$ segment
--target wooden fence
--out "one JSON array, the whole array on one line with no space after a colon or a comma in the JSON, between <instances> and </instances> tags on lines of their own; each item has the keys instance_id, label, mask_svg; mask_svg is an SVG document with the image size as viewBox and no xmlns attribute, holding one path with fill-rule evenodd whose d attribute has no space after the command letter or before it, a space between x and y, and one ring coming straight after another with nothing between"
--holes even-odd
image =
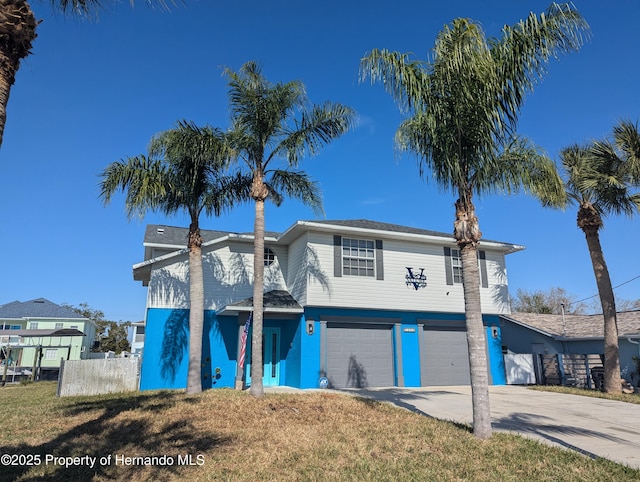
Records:
<instances>
[{"instance_id":1,"label":"wooden fence","mask_svg":"<svg viewBox=\"0 0 640 482\"><path fill-rule=\"evenodd\" d=\"M58 388L57 395L61 397L80 395L94 395L138 390L140 370L140 358L136 357L129 358L109 358L67 361L62 360L58 382Z\"/></svg>"}]
</instances>

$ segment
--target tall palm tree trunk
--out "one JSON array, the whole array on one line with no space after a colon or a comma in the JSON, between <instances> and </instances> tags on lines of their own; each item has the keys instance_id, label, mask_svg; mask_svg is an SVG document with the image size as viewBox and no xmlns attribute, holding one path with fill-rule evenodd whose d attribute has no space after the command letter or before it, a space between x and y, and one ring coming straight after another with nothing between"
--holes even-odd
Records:
<instances>
[{"instance_id":1,"label":"tall palm tree trunk","mask_svg":"<svg viewBox=\"0 0 640 482\"><path fill-rule=\"evenodd\" d=\"M482 234L479 228L474 206L471 200L471 192L466 192L456 203L456 220L454 224L454 236L460 249L463 289L464 293L466 326L472 396L474 436L481 439L490 439L492 434L488 380L485 332L482 317L479 271L476 246Z\"/></svg>"},{"instance_id":2,"label":"tall palm tree trunk","mask_svg":"<svg viewBox=\"0 0 640 482\"><path fill-rule=\"evenodd\" d=\"M198 224L192 222L190 227L188 244L189 248L190 307L189 318L189 360L186 393L191 394L200 393L202 389L201 361L202 357L202 342L204 327L204 288L201 245L202 241Z\"/></svg>"},{"instance_id":3,"label":"tall palm tree trunk","mask_svg":"<svg viewBox=\"0 0 640 482\"><path fill-rule=\"evenodd\" d=\"M264 396L263 379L263 303L264 281L264 237L265 227L264 200L262 196L255 196L254 247L254 276L253 299L253 324L251 370L251 381L250 394L259 397Z\"/></svg>"},{"instance_id":4,"label":"tall palm tree trunk","mask_svg":"<svg viewBox=\"0 0 640 482\"><path fill-rule=\"evenodd\" d=\"M2 142L6 120L6 111L11 87L15 80L15 75L19 68L21 59L29 55L33 40L37 37L36 28L38 23L28 3L23 0L0 0L0 146Z\"/></svg>"},{"instance_id":5,"label":"tall palm tree trunk","mask_svg":"<svg viewBox=\"0 0 640 482\"><path fill-rule=\"evenodd\" d=\"M605 355L604 364L604 388L606 393L621 393L620 367L618 337L617 317L616 313L615 300L609 273L604 257L597 228L583 228L585 235L590 255L595 276L604 319L604 351Z\"/></svg>"},{"instance_id":6,"label":"tall palm tree trunk","mask_svg":"<svg viewBox=\"0 0 640 482\"><path fill-rule=\"evenodd\" d=\"M469 355L470 375L472 394L473 416L473 426L474 434L477 438L486 439L490 438L492 434L489 397L485 332L482 317L479 280L479 273L476 247L470 243L460 247L465 308L467 339Z\"/></svg>"}]
</instances>

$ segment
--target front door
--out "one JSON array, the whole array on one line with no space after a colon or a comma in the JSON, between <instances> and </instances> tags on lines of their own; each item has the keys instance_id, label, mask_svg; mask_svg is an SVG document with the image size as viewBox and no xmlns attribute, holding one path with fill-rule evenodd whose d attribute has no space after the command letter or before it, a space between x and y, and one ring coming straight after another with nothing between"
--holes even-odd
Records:
<instances>
[{"instance_id":1,"label":"front door","mask_svg":"<svg viewBox=\"0 0 640 482\"><path fill-rule=\"evenodd\" d=\"M280 364L280 328L268 327L263 327L263 386L279 386ZM246 372L246 381L247 385L251 385L251 366L247 363Z\"/></svg>"},{"instance_id":2,"label":"front door","mask_svg":"<svg viewBox=\"0 0 640 482\"><path fill-rule=\"evenodd\" d=\"M263 328L263 355L264 363L263 386L279 386L280 357L280 328Z\"/></svg>"}]
</instances>

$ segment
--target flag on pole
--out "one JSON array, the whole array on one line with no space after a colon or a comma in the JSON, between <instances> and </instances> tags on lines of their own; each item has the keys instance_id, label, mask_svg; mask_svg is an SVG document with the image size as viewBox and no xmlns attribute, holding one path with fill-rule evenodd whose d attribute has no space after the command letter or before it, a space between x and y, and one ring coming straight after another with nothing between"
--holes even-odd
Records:
<instances>
[{"instance_id":1,"label":"flag on pole","mask_svg":"<svg viewBox=\"0 0 640 482\"><path fill-rule=\"evenodd\" d=\"M241 336L241 349L238 363L240 368L243 369L244 367L246 355L246 347L248 335L252 317L252 312L251 312L245 324L243 332Z\"/></svg>"}]
</instances>

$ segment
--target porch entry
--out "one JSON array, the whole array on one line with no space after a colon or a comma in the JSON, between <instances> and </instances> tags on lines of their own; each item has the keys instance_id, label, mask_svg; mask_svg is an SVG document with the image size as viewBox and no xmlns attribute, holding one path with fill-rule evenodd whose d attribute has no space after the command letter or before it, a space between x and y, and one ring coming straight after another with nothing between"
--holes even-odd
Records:
<instances>
[{"instance_id":1,"label":"porch entry","mask_svg":"<svg viewBox=\"0 0 640 482\"><path fill-rule=\"evenodd\" d=\"M262 338L263 348L263 386L278 386L280 383L280 340L281 336L280 332L280 328L274 327L263 327L263 334ZM246 367L246 384L251 385L251 367L252 357Z\"/></svg>"}]
</instances>

